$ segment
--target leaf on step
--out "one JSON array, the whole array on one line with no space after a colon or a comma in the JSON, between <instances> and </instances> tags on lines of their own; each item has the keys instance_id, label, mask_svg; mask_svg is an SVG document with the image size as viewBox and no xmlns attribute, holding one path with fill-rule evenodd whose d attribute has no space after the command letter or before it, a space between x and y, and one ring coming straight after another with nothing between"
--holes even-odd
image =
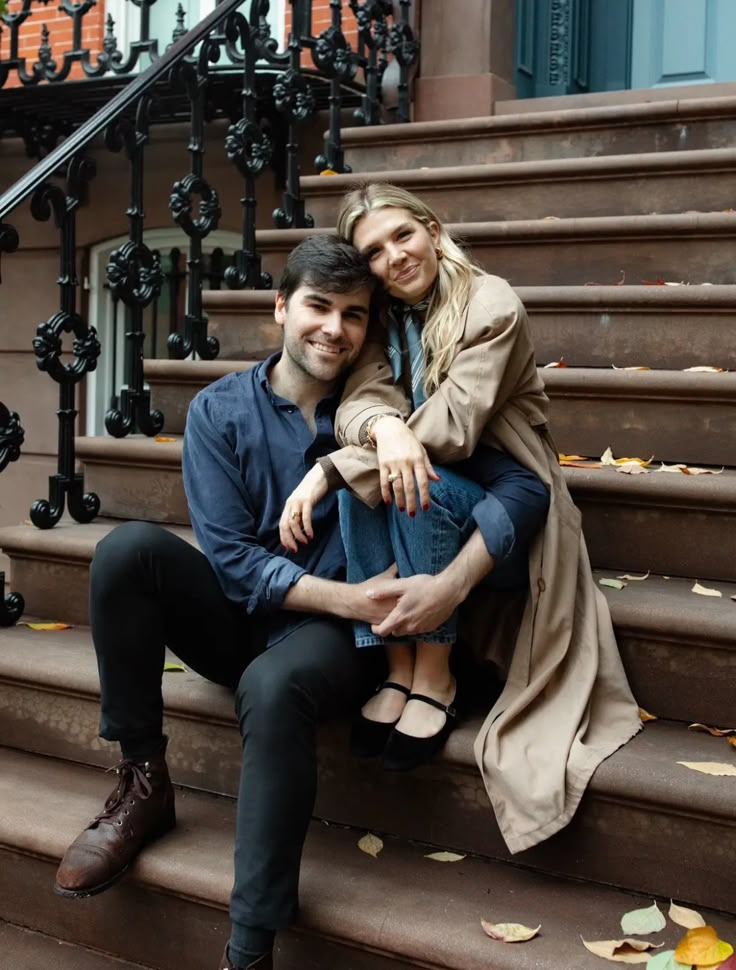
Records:
<instances>
[{"instance_id":1,"label":"leaf on step","mask_svg":"<svg viewBox=\"0 0 736 970\"><path fill-rule=\"evenodd\" d=\"M701 595L720 598L722 597L722 592L713 588L703 586L697 580L692 588L691 592Z\"/></svg>"},{"instance_id":2,"label":"leaf on step","mask_svg":"<svg viewBox=\"0 0 736 970\"><path fill-rule=\"evenodd\" d=\"M706 372L713 373L723 373L727 372L723 368L711 366L700 365L686 368L685 367L684 372L697 373L702 373Z\"/></svg>"},{"instance_id":3,"label":"leaf on step","mask_svg":"<svg viewBox=\"0 0 736 970\"><path fill-rule=\"evenodd\" d=\"M612 363L612 368L618 371L650 371L653 369L649 366L642 365L638 366L631 366L619 367Z\"/></svg>"},{"instance_id":4,"label":"leaf on step","mask_svg":"<svg viewBox=\"0 0 736 970\"><path fill-rule=\"evenodd\" d=\"M558 361L554 361L547 364L543 366L543 369L558 368L567 368L568 366L564 361L564 357L561 357Z\"/></svg>"},{"instance_id":5,"label":"leaf on step","mask_svg":"<svg viewBox=\"0 0 736 970\"><path fill-rule=\"evenodd\" d=\"M495 940L508 943L524 942L532 939L538 934L541 928L541 924L535 928L531 928L522 924L514 923L500 923L494 924L481 919L481 924L484 931L488 936Z\"/></svg>"},{"instance_id":6,"label":"leaf on step","mask_svg":"<svg viewBox=\"0 0 736 970\"><path fill-rule=\"evenodd\" d=\"M674 923L687 929L691 929L706 926L703 916L694 910L680 906L671 901L670 909L668 913L669 917Z\"/></svg>"},{"instance_id":7,"label":"leaf on step","mask_svg":"<svg viewBox=\"0 0 736 970\"><path fill-rule=\"evenodd\" d=\"M460 854L448 851L440 851L427 854L424 857L428 859L444 863L461 861L467 857L463 854Z\"/></svg>"},{"instance_id":8,"label":"leaf on step","mask_svg":"<svg viewBox=\"0 0 736 970\"><path fill-rule=\"evenodd\" d=\"M621 464L617 464L615 470L622 473L638 475L639 474L648 474L648 470L646 466L634 461L629 461Z\"/></svg>"},{"instance_id":9,"label":"leaf on step","mask_svg":"<svg viewBox=\"0 0 736 970\"><path fill-rule=\"evenodd\" d=\"M657 472L674 473L683 474L687 466L681 463L671 465L667 465L663 463L656 470Z\"/></svg>"},{"instance_id":10,"label":"leaf on step","mask_svg":"<svg viewBox=\"0 0 736 970\"><path fill-rule=\"evenodd\" d=\"M590 281L583 284L586 286L597 286L610 285L621 286L625 285L625 271L622 269L620 272L620 278L618 282L613 284L602 284L598 282L594 281Z\"/></svg>"},{"instance_id":11,"label":"leaf on step","mask_svg":"<svg viewBox=\"0 0 736 970\"><path fill-rule=\"evenodd\" d=\"M73 627L69 624L58 622L25 622L20 625L25 625L32 630L48 632L65 630Z\"/></svg>"},{"instance_id":12,"label":"leaf on step","mask_svg":"<svg viewBox=\"0 0 736 970\"><path fill-rule=\"evenodd\" d=\"M726 467L719 469L706 468L690 466L687 466L683 471L684 474L693 476L702 475L719 475L723 473Z\"/></svg>"},{"instance_id":13,"label":"leaf on step","mask_svg":"<svg viewBox=\"0 0 736 970\"><path fill-rule=\"evenodd\" d=\"M643 575L639 575L625 574L617 577L622 580L633 581L643 581L647 579L650 575L651 571L647 571L647 573Z\"/></svg>"},{"instance_id":14,"label":"leaf on step","mask_svg":"<svg viewBox=\"0 0 736 970\"><path fill-rule=\"evenodd\" d=\"M327 168L326 168L321 171L318 173L322 176L334 176L338 174L337 172L331 169Z\"/></svg>"},{"instance_id":15,"label":"leaf on step","mask_svg":"<svg viewBox=\"0 0 736 970\"><path fill-rule=\"evenodd\" d=\"M725 961L718 965L718 970L736 970L736 954L734 954ZM716 970L713 967L709 968L700 968L700 970Z\"/></svg>"},{"instance_id":16,"label":"leaf on step","mask_svg":"<svg viewBox=\"0 0 736 970\"><path fill-rule=\"evenodd\" d=\"M687 964L694 964L700 967L722 963L734 953L733 946L719 939L716 930L710 926L695 928L689 929L685 936L676 947L675 956L678 961Z\"/></svg>"},{"instance_id":17,"label":"leaf on step","mask_svg":"<svg viewBox=\"0 0 736 970\"><path fill-rule=\"evenodd\" d=\"M370 833L366 833L358 842L358 848L365 853L375 858L377 857L384 847L384 843L380 838Z\"/></svg>"},{"instance_id":18,"label":"leaf on step","mask_svg":"<svg viewBox=\"0 0 736 970\"><path fill-rule=\"evenodd\" d=\"M616 589L620 590L626 587L627 583L621 579L609 578L603 578L599 580L599 585Z\"/></svg>"},{"instance_id":19,"label":"leaf on step","mask_svg":"<svg viewBox=\"0 0 736 970\"><path fill-rule=\"evenodd\" d=\"M579 462L566 460L560 460L559 464L562 467L570 467L586 469L600 468L604 467L600 462L594 461L583 461Z\"/></svg>"},{"instance_id":20,"label":"leaf on step","mask_svg":"<svg viewBox=\"0 0 736 970\"><path fill-rule=\"evenodd\" d=\"M640 719L642 723L645 723L659 719L656 715L652 714L644 709L640 707L639 712Z\"/></svg>"},{"instance_id":21,"label":"leaf on step","mask_svg":"<svg viewBox=\"0 0 736 970\"><path fill-rule=\"evenodd\" d=\"M727 738L728 743L733 746L736 747L736 737L731 737Z\"/></svg>"},{"instance_id":22,"label":"leaf on step","mask_svg":"<svg viewBox=\"0 0 736 970\"><path fill-rule=\"evenodd\" d=\"M719 776L731 776L736 777L736 765L727 763L709 762L690 762L678 761L677 763L695 771L710 775Z\"/></svg>"},{"instance_id":23,"label":"leaf on step","mask_svg":"<svg viewBox=\"0 0 736 970\"><path fill-rule=\"evenodd\" d=\"M176 441L177 439L173 437L163 435L159 435L154 438L154 442L161 443L171 443Z\"/></svg>"},{"instance_id":24,"label":"leaf on step","mask_svg":"<svg viewBox=\"0 0 736 970\"><path fill-rule=\"evenodd\" d=\"M560 462L569 462L588 461L592 459L590 459L584 456L576 455L570 455L559 453L558 456Z\"/></svg>"},{"instance_id":25,"label":"leaf on step","mask_svg":"<svg viewBox=\"0 0 736 970\"><path fill-rule=\"evenodd\" d=\"M675 951L669 950L655 955L650 958L647 964L647 970L691 970L691 964L682 964L675 959Z\"/></svg>"},{"instance_id":26,"label":"leaf on step","mask_svg":"<svg viewBox=\"0 0 736 970\"><path fill-rule=\"evenodd\" d=\"M183 664L174 662L166 661L164 664L164 672L186 672L187 668Z\"/></svg>"},{"instance_id":27,"label":"leaf on step","mask_svg":"<svg viewBox=\"0 0 736 970\"><path fill-rule=\"evenodd\" d=\"M613 457L612 450L609 446L602 455L600 460L604 465L614 467L618 470L624 471L628 473L632 473L634 468L638 468L639 472L651 465L653 457L647 460L636 457L626 457L617 459Z\"/></svg>"},{"instance_id":28,"label":"leaf on step","mask_svg":"<svg viewBox=\"0 0 736 970\"><path fill-rule=\"evenodd\" d=\"M701 723L697 722L689 725L688 729L707 733L715 737L723 737L736 736L736 729L728 728L722 729L711 727Z\"/></svg>"},{"instance_id":29,"label":"leaf on step","mask_svg":"<svg viewBox=\"0 0 736 970\"><path fill-rule=\"evenodd\" d=\"M598 941L587 942L583 939L582 941L587 949L594 954L610 961L631 964L647 963L650 957L650 951L664 945L633 939Z\"/></svg>"},{"instance_id":30,"label":"leaf on step","mask_svg":"<svg viewBox=\"0 0 736 970\"><path fill-rule=\"evenodd\" d=\"M660 931L666 927L666 919L655 902L651 906L633 910L624 914L621 920L621 929L625 934L646 935Z\"/></svg>"}]
</instances>

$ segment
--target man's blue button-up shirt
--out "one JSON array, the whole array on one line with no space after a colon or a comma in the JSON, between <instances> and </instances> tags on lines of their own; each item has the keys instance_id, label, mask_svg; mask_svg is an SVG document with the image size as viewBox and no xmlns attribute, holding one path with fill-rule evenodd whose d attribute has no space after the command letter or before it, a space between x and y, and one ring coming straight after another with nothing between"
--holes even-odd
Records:
<instances>
[{"instance_id":1,"label":"man's blue button-up shirt","mask_svg":"<svg viewBox=\"0 0 736 970\"><path fill-rule=\"evenodd\" d=\"M340 535L336 492L329 494L316 506L313 516L314 539L294 553L285 554L279 539L278 523L286 500L318 458L335 451L334 417L343 387L317 405L315 415L316 433L312 433L297 406L275 394L268 380L268 372L280 357L278 352L249 371L228 374L199 393L190 404L184 441L183 474L192 523L199 545L211 564L227 598L244 606L248 612L269 613L279 610L288 591L306 572L326 579L344 578L345 558ZM304 620L304 616L285 612L270 618L271 642Z\"/></svg>"}]
</instances>

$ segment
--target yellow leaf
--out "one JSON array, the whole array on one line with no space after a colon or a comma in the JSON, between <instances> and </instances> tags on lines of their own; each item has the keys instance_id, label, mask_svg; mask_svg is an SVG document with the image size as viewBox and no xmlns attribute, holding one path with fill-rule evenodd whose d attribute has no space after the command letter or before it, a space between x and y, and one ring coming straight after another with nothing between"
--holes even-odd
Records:
<instances>
[{"instance_id":1,"label":"yellow leaf","mask_svg":"<svg viewBox=\"0 0 736 970\"><path fill-rule=\"evenodd\" d=\"M323 170L322 170L319 174L323 176L333 176L338 175L338 173L331 169L327 168Z\"/></svg>"},{"instance_id":2,"label":"yellow leaf","mask_svg":"<svg viewBox=\"0 0 736 970\"><path fill-rule=\"evenodd\" d=\"M585 456L575 455L568 455L560 453L558 457L559 457L560 462L567 461L586 461L591 460Z\"/></svg>"},{"instance_id":3,"label":"yellow leaf","mask_svg":"<svg viewBox=\"0 0 736 970\"><path fill-rule=\"evenodd\" d=\"M711 775L720 776L732 776L736 777L736 765L727 763L707 762L690 762L678 761L677 763L695 771Z\"/></svg>"},{"instance_id":4,"label":"yellow leaf","mask_svg":"<svg viewBox=\"0 0 736 970\"><path fill-rule=\"evenodd\" d=\"M697 580L691 590L691 591L700 595L715 597L722 597L722 592L716 589L703 586Z\"/></svg>"},{"instance_id":5,"label":"yellow leaf","mask_svg":"<svg viewBox=\"0 0 736 970\"><path fill-rule=\"evenodd\" d=\"M689 929L703 927L707 924L701 914L691 909L680 906L671 901L671 905L668 914L670 919L676 924Z\"/></svg>"},{"instance_id":6,"label":"yellow leaf","mask_svg":"<svg viewBox=\"0 0 736 970\"><path fill-rule=\"evenodd\" d=\"M425 855L425 858L444 863L461 861L467 857L463 854L459 854L447 851L439 851Z\"/></svg>"},{"instance_id":7,"label":"yellow leaf","mask_svg":"<svg viewBox=\"0 0 736 970\"><path fill-rule=\"evenodd\" d=\"M370 833L368 833L360 839L358 843L358 848L365 853L375 858L377 857L384 847L383 841L378 837Z\"/></svg>"},{"instance_id":8,"label":"yellow leaf","mask_svg":"<svg viewBox=\"0 0 736 970\"><path fill-rule=\"evenodd\" d=\"M58 631L72 628L73 627L69 624L58 622L25 622L24 625L33 630L40 631Z\"/></svg>"},{"instance_id":9,"label":"yellow leaf","mask_svg":"<svg viewBox=\"0 0 736 970\"><path fill-rule=\"evenodd\" d=\"M168 661L164 663L164 672L186 672L186 667L182 664Z\"/></svg>"},{"instance_id":10,"label":"yellow leaf","mask_svg":"<svg viewBox=\"0 0 736 970\"><path fill-rule=\"evenodd\" d=\"M601 457L601 462L605 465L624 467L631 465L637 465L643 468L649 467L653 460L653 456L647 460L641 458L635 457L614 458L610 446L609 446Z\"/></svg>"},{"instance_id":11,"label":"yellow leaf","mask_svg":"<svg viewBox=\"0 0 736 970\"><path fill-rule=\"evenodd\" d=\"M697 722L689 725L689 729L708 733L712 736L717 737L727 737L731 735L736 735L736 729L729 728L719 729Z\"/></svg>"},{"instance_id":12,"label":"yellow leaf","mask_svg":"<svg viewBox=\"0 0 736 970\"><path fill-rule=\"evenodd\" d=\"M727 739L729 744L734 745L732 746L736 747L736 737L730 737L728 738Z\"/></svg>"},{"instance_id":13,"label":"yellow leaf","mask_svg":"<svg viewBox=\"0 0 736 970\"><path fill-rule=\"evenodd\" d=\"M625 574L617 578L621 580L634 581L642 581L647 579L650 574L650 570L646 574L642 575L637 575Z\"/></svg>"},{"instance_id":14,"label":"yellow leaf","mask_svg":"<svg viewBox=\"0 0 736 970\"><path fill-rule=\"evenodd\" d=\"M652 906L638 909L628 912L621 918L621 928L624 933L629 934L644 935L659 932L666 927L666 920L655 901Z\"/></svg>"},{"instance_id":15,"label":"yellow leaf","mask_svg":"<svg viewBox=\"0 0 736 970\"><path fill-rule=\"evenodd\" d=\"M640 720L644 723L658 719L656 715L654 715L642 708L639 709Z\"/></svg>"},{"instance_id":16,"label":"yellow leaf","mask_svg":"<svg viewBox=\"0 0 736 970\"><path fill-rule=\"evenodd\" d=\"M481 919L481 924L484 931L488 936L495 940L508 943L523 942L530 940L536 936L541 928L541 924L535 928L531 928L522 924L514 923L500 923L494 924Z\"/></svg>"},{"instance_id":17,"label":"yellow leaf","mask_svg":"<svg viewBox=\"0 0 736 970\"><path fill-rule=\"evenodd\" d=\"M664 945L633 939L598 941L588 942L583 939L583 943L588 950L598 956L610 961L630 964L647 963L650 957L650 951Z\"/></svg>"},{"instance_id":18,"label":"yellow leaf","mask_svg":"<svg viewBox=\"0 0 736 970\"><path fill-rule=\"evenodd\" d=\"M154 438L155 442L162 443L168 443L175 442L177 439L173 437L163 435L159 435Z\"/></svg>"},{"instance_id":19,"label":"yellow leaf","mask_svg":"<svg viewBox=\"0 0 736 970\"><path fill-rule=\"evenodd\" d=\"M731 945L719 939L716 931L711 925L689 929L685 936L678 945L675 951L675 958L682 963L700 966L720 963L732 955L734 951Z\"/></svg>"},{"instance_id":20,"label":"yellow leaf","mask_svg":"<svg viewBox=\"0 0 736 970\"><path fill-rule=\"evenodd\" d=\"M622 589L626 587L627 583L620 579L610 578L603 578L599 580L599 585L616 589Z\"/></svg>"}]
</instances>

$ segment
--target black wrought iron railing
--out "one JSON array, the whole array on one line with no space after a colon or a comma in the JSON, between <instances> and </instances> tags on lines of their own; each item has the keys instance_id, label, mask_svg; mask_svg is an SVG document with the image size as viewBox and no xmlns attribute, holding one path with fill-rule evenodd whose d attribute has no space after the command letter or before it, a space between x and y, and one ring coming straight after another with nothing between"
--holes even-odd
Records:
<instances>
[{"instance_id":1,"label":"black wrought iron railing","mask_svg":"<svg viewBox=\"0 0 736 970\"><path fill-rule=\"evenodd\" d=\"M411 0L330 0L331 25L315 37L312 29L312 0L290 0L292 26L285 49L279 50L269 23L269 0L222 0L213 12L185 34L181 25L173 44L161 53L148 36L148 1L141 0L141 37L125 59L110 39L103 59L94 60L81 47L81 20L91 1L75 4L62 0L62 9L76 20L72 51L59 68L43 57L29 69L11 44L11 66L28 90L60 86L75 61L93 78L104 71L121 74L147 51L153 63L131 78L83 124L70 116L66 137L0 197L0 254L12 254L23 242L10 220L15 210L30 202L30 213L36 221L53 221L58 237L60 306L38 327L33 343L37 364L59 387L57 472L49 478L49 496L34 502L29 516L43 530L54 526L66 510L77 522L89 522L99 513L99 496L85 492L82 474L77 469L74 439L81 382L96 368L102 348L80 305L78 275L81 256L77 242L77 218L95 180L98 136L102 135L107 150L124 156L128 171L127 240L109 255L106 272L108 290L124 323L124 382L114 393L104 422L108 432L118 438L137 431L151 436L163 429L164 415L152 407L143 371L147 310L155 304L164 284L160 253L145 242L144 189L152 123L188 117L190 169L173 182L168 205L173 220L188 239L186 272L183 322L166 338L170 357L214 359L220 350L202 306L202 287L213 271L205 250L207 237L217 229L221 216L220 197L205 171L205 139L207 124L216 117L229 120L224 149L243 184L241 243L221 273L230 288L267 288L272 281L263 269L256 236L257 182L269 167L283 178L283 201L272 214L276 227L310 227L300 188L301 159L300 127L321 105L328 110L329 128L316 170L349 171L343 156L340 126L346 106L352 106L358 124L384 123L383 79L392 58L398 67L398 106L391 120L409 121L409 79L418 49L411 25ZM16 416L5 408L0 413L0 450L6 433L8 461L16 457L22 438ZM349 8L357 25L357 45L351 47L341 25L344 11ZM3 15L13 33L32 0L22 0L21 13ZM15 598L2 616L13 616L19 601ZM0 60L0 85L11 68Z\"/></svg>"}]
</instances>

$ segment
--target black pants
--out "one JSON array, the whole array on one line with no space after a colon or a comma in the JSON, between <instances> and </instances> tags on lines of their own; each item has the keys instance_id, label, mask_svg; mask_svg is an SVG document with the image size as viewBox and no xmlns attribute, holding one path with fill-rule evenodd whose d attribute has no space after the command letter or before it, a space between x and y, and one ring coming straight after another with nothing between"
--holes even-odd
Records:
<instances>
[{"instance_id":1,"label":"black pants","mask_svg":"<svg viewBox=\"0 0 736 970\"><path fill-rule=\"evenodd\" d=\"M355 707L373 678L355 648L350 626L336 619L316 617L265 651L267 634L263 622L255 620L226 599L206 558L188 543L149 523L125 523L100 542L91 569L91 623L101 682L101 737L136 747L161 737L163 710L161 687L165 645L201 676L235 690L235 706L243 741L241 777L237 813L234 886L230 910L232 921L242 926L273 930L288 926L295 918L300 857L316 794L316 728L320 721Z\"/></svg>"}]
</instances>

